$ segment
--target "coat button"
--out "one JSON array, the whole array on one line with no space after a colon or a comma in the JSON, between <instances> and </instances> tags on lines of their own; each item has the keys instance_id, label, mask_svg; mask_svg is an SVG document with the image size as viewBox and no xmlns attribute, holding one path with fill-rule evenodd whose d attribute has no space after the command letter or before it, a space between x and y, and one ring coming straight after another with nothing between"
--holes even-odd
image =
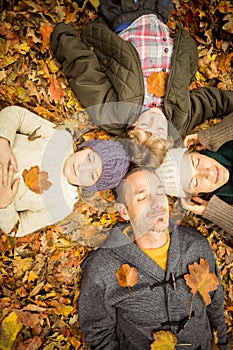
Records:
<instances>
[{"instance_id":1,"label":"coat button","mask_svg":"<svg viewBox=\"0 0 233 350\"><path fill-rule=\"evenodd\" d=\"M94 47L91 46L89 49L90 51L94 51Z\"/></svg>"},{"instance_id":2,"label":"coat button","mask_svg":"<svg viewBox=\"0 0 233 350\"><path fill-rule=\"evenodd\" d=\"M166 72L166 68L162 68L162 71L165 72Z\"/></svg>"},{"instance_id":3,"label":"coat button","mask_svg":"<svg viewBox=\"0 0 233 350\"><path fill-rule=\"evenodd\" d=\"M104 59L103 62L104 66L105 65L108 63L107 59Z\"/></svg>"},{"instance_id":4,"label":"coat button","mask_svg":"<svg viewBox=\"0 0 233 350\"><path fill-rule=\"evenodd\" d=\"M168 48L165 48L164 51L165 52L167 53L169 50Z\"/></svg>"},{"instance_id":5,"label":"coat button","mask_svg":"<svg viewBox=\"0 0 233 350\"><path fill-rule=\"evenodd\" d=\"M163 41L167 41L167 37L163 37Z\"/></svg>"}]
</instances>

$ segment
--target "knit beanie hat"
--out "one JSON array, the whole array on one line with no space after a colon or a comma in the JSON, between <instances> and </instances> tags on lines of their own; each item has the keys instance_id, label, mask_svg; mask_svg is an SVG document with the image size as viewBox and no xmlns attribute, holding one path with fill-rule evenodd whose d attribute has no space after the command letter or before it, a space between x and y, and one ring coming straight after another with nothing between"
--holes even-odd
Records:
<instances>
[{"instance_id":1,"label":"knit beanie hat","mask_svg":"<svg viewBox=\"0 0 233 350\"><path fill-rule=\"evenodd\" d=\"M155 172L159 177L164 187L166 194L171 196L182 197L186 197L186 195L182 188L181 175L184 170L186 171L188 169L182 169L181 164L183 155L188 150L185 148L177 148L168 150L167 154L163 162Z\"/></svg>"},{"instance_id":2,"label":"knit beanie hat","mask_svg":"<svg viewBox=\"0 0 233 350\"><path fill-rule=\"evenodd\" d=\"M123 146L119 141L111 140L103 140L96 139L84 142L79 145L79 151L85 147L91 148L94 151L100 156L102 163L102 173L100 179L93 185L85 188L85 190L95 192L101 191L105 189L110 189L116 187L126 173L129 167L130 162L130 158Z\"/></svg>"}]
</instances>

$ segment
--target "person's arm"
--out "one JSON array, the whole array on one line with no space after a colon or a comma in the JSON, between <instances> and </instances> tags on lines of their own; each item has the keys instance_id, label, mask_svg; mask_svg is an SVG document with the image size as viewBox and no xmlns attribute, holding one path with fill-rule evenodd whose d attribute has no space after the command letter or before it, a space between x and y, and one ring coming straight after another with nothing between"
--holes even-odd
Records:
<instances>
[{"instance_id":1,"label":"person's arm","mask_svg":"<svg viewBox=\"0 0 233 350\"><path fill-rule=\"evenodd\" d=\"M120 350L116 332L116 309L112 306L108 304L106 298L105 299L106 285L101 280L101 272L98 271L98 264L95 260L91 260L92 254L88 257L88 266L83 267L80 292L79 303L79 324L84 336L85 340L90 347L91 350ZM93 268L92 270L91 264Z\"/></svg>"},{"instance_id":2,"label":"person's arm","mask_svg":"<svg viewBox=\"0 0 233 350\"><path fill-rule=\"evenodd\" d=\"M233 207L222 200L215 195L211 197L211 198L208 202L208 204L202 215L203 217L204 218L210 221L225 231L232 236L232 240L233 238Z\"/></svg>"},{"instance_id":3,"label":"person's arm","mask_svg":"<svg viewBox=\"0 0 233 350\"><path fill-rule=\"evenodd\" d=\"M89 48L81 41L71 24L58 23L50 37L51 49L55 57L62 65L62 69L74 93L86 109L90 117L95 124L110 133L116 135L122 135L126 129L128 125L132 125L136 120L140 111L140 106L144 98L141 94L143 87L142 73L139 79L135 80L135 69L138 73L138 68L135 62L138 62L135 57L137 53L133 46L123 40L110 30L106 25L99 23L90 29L86 36L92 36L92 30L99 33L100 40L104 40L106 35L106 42L112 42L111 37L113 34L114 38L114 45L109 44L110 54L106 51L106 56L111 55L108 61L98 47L98 42ZM125 77L126 81L116 77L118 73L120 77ZM118 62L120 59L123 65L113 62ZM99 59L94 51L98 52ZM134 83L133 88L128 88ZM119 67L120 74L116 67ZM125 72L125 76L122 72Z\"/></svg>"},{"instance_id":4,"label":"person's arm","mask_svg":"<svg viewBox=\"0 0 233 350\"><path fill-rule=\"evenodd\" d=\"M0 209L0 228L5 234L10 235L14 235L13 231L17 226L16 237L21 237L33 232L37 230L45 227L53 223L50 218L47 214L46 210L42 209L39 209L35 212L28 210L17 212L13 201L8 207L4 209Z\"/></svg>"},{"instance_id":5,"label":"person's arm","mask_svg":"<svg viewBox=\"0 0 233 350\"><path fill-rule=\"evenodd\" d=\"M198 133L199 142L207 149L212 151L215 152L225 143L229 141L233 140L233 112L230 114L217 124L209 128L204 130L200 130Z\"/></svg>"},{"instance_id":6,"label":"person's arm","mask_svg":"<svg viewBox=\"0 0 233 350\"><path fill-rule=\"evenodd\" d=\"M86 47L81 41L71 24L58 23L51 35L50 41L51 43L51 49L56 59L62 64L62 68L67 79L74 93L79 99L85 108L111 101L117 101L117 94L111 82L103 71L101 71L98 59L94 52Z\"/></svg>"},{"instance_id":7,"label":"person's arm","mask_svg":"<svg viewBox=\"0 0 233 350\"><path fill-rule=\"evenodd\" d=\"M50 136L54 133L54 129L55 125L47 120L33 113L27 109L17 106L8 106L0 111L0 137L4 138L10 141L10 146L14 145L15 136L17 132L25 135L32 135L35 130L37 129L36 135L45 138Z\"/></svg>"},{"instance_id":8,"label":"person's arm","mask_svg":"<svg viewBox=\"0 0 233 350\"><path fill-rule=\"evenodd\" d=\"M190 103L189 120L187 121L188 125L188 129L187 131L192 129L197 125L209 119L214 118L221 118L228 115L233 112L233 91L222 90L215 87L202 87L200 88L194 89L190 91Z\"/></svg>"}]
</instances>

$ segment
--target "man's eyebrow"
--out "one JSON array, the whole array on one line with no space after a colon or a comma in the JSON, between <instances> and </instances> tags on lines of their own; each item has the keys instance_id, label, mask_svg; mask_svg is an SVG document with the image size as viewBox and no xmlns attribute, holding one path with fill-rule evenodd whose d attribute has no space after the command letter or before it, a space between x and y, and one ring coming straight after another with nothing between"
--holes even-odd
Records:
<instances>
[{"instance_id":1,"label":"man's eyebrow","mask_svg":"<svg viewBox=\"0 0 233 350\"><path fill-rule=\"evenodd\" d=\"M141 189L137 191L133 194L138 195L146 192L146 189Z\"/></svg>"}]
</instances>

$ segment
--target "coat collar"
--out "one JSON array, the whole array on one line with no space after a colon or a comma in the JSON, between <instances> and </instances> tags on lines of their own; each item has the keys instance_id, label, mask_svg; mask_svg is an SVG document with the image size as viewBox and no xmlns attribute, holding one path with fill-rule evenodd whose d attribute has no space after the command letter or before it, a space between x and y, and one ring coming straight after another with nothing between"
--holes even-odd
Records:
<instances>
[{"instance_id":1,"label":"coat collar","mask_svg":"<svg viewBox=\"0 0 233 350\"><path fill-rule=\"evenodd\" d=\"M121 224L118 225L112 229L111 233L105 242L101 245L100 249L109 249L121 259L119 260L123 260L131 266L135 266L139 270L143 270L145 274L149 275L156 281L160 282L170 278L170 274L174 271L179 261L181 254L179 235L179 231L177 225L170 221L169 230L171 235L171 239L168 256L168 261L166 273L148 256L132 241L132 236L129 232L128 236L123 233L125 229L129 230L131 225Z\"/></svg>"}]
</instances>

